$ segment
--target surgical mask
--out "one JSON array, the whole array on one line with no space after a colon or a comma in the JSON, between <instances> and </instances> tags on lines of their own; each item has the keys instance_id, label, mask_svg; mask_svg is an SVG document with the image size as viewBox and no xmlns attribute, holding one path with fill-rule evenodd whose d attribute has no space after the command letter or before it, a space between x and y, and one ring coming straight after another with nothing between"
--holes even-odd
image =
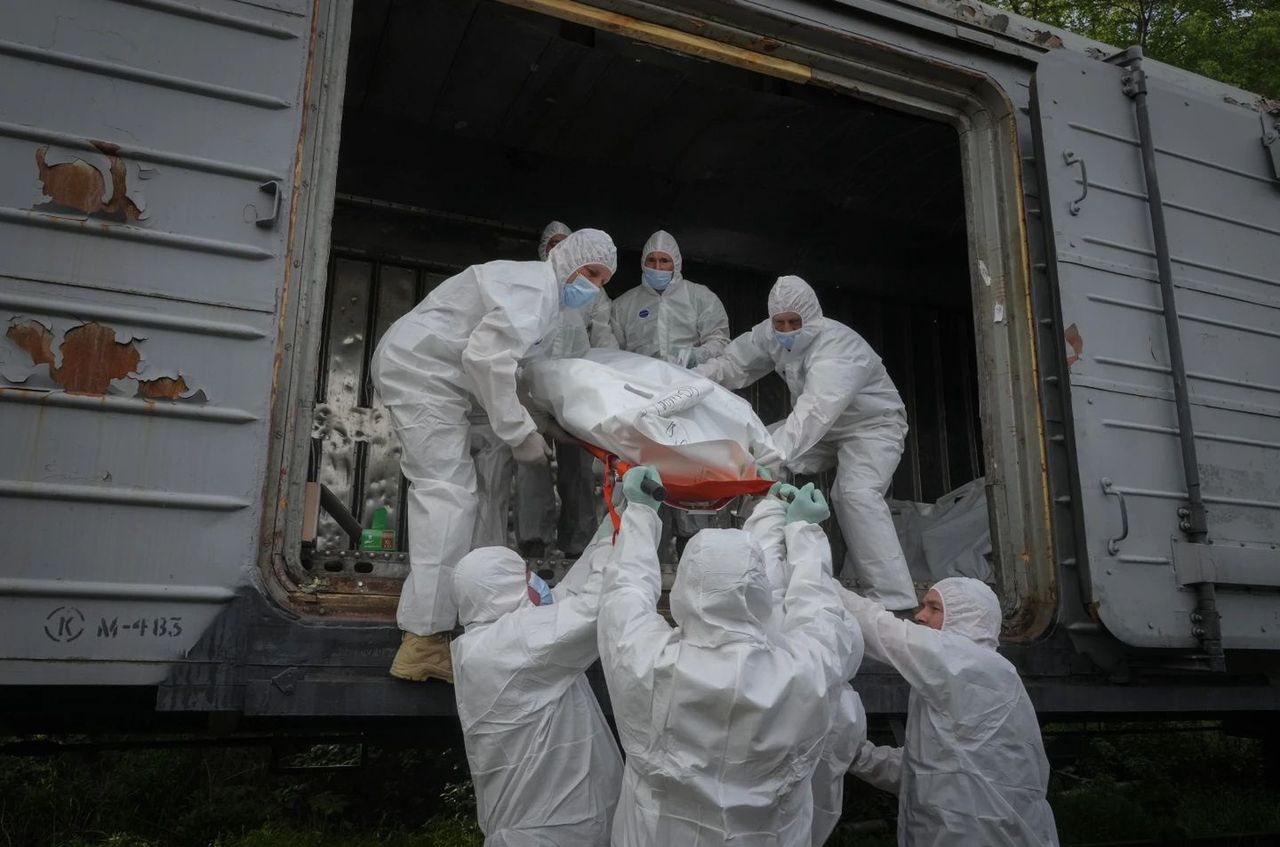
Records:
<instances>
[{"instance_id":1,"label":"surgical mask","mask_svg":"<svg viewBox=\"0 0 1280 847\"><path fill-rule=\"evenodd\" d=\"M674 271L644 267L642 270L644 281L653 289L660 292L664 290L672 282L674 275Z\"/></svg>"},{"instance_id":2,"label":"surgical mask","mask_svg":"<svg viewBox=\"0 0 1280 847\"><path fill-rule=\"evenodd\" d=\"M591 281L579 275L562 288L562 302L565 307L572 309L579 309L590 303L596 296L598 289Z\"/></svg>"},{"instance_id":3,"label":"surgical mask","mask_svg":"<svg viewBox=\"0 0 1280 847\"><path fill-rule=\"evenodd\" d=\"M797 330L786 332L774 330L774 335L779 344L784 348L789 351L793 348L794 343L799 336L802 330Z\"/></svg>"},{"instance_id":4,"label":"surgical mask","mask_svg":"<svg viewBox=\"0 0 1280 847\"><path fill-rule=\"evenodd\" d=\"M554 604L554 596L550 587L544 580L530 570L527 575L527 588L529 599L534 606L545 606Z\"/></svg>"}]
</instances>

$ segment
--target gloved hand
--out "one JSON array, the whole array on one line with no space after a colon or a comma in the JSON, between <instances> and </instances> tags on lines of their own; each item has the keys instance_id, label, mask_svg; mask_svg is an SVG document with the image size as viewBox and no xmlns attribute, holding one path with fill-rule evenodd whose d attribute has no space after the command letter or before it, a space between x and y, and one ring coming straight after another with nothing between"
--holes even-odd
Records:
<instances>
[{"instance_id":1,"label":"gloved hand","mask_svg":"<svg viewBox=\"0 0 1280 847\"><path fill-rule=\"evenodd\" d=\"M683 368L688 368L692 364L693 354L693 348L683 347L673 349L667 359L668 362Z\"/></svg>"},{"instance_id":2,"label":"gloved hand","mask_svg":"<svg viewBox=\"0 0 1280 847\"><path fill-rule=\"evenodd\" d=\"M787 510L786 518L788 523L800 521L818 524L830 516L830 510L823 494L816 490L813 483L809 483L799 490Z\"/></svg>"},{"instance_id":3,"label":"gloved hand","mask_svg":"<svg viewBox=\"0 0 1280 847\"><path fill-rule=\"evenodd\" d=\"M542 435L535 431L531 433L518 445L512 448L513 456L518 463L529 464L547 463L552 453L551 449Z\"/></svg>"},{"instance_id":4,"label":"gloved hand","mask_svg":"<svg viewBox=\"0 0 1280 847\"><path fill-rule=\"evenodd\" d=\"M800 493L800 489L793 485L782 482L777 482L770 488L769 495L789 504L793 503Z\"/></svg>"},{"instance_id":5,"label":"gloved hand","mask_svg":"<svg viewBox=\"0 0 1280 847\"><path fill-rule=\"evenodd\" d=\"M755 468L758 479L775 480L774 474L766 467L759 465Z\"/></svg>"},{"instance_id":6,"label":"gloved hand","mask_svg":"<svg viewBox=\"0 0 1280 847\"><path fill-rule=\"evenodd\" d=\"M628 503L643 504L656 510L658 506L658 501L642 489L645 480L650 480L661 486L661 477L653 466L635 466L623 476L623 491Z\"/></svg>"}]
</instances>

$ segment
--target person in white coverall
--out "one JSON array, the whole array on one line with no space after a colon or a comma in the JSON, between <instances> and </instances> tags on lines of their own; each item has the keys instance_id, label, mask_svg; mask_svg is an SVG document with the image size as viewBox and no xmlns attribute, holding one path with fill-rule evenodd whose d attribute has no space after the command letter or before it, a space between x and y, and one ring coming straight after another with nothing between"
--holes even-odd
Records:
<instances>
[{"instance_id":1,"label":"person in white coverall","mask_svg":"<svg viewBox=\"0 0 1280 847\"><path fill-rule=\"evenodd\" d=\"M722 354L694 369L729 389L744 388L774 370L783 377L791 393L793 410L772 436L786 467L793 472L811 474L836 466L833 496L835 512L847 546L846 560L864 594L894 611L917 607L913 585L885 497L902 453L907 427L904 405L879 356L861 336L840 322L824 317L815 292L803 279L787 275L778 279L767 297L770 317L733 341Z\"/></svg>"},{"instance_id":2,"label":"person in white coverall","mask_svg":"<svg viewBox=\"0 0 1280 847\"><path fill-rule=\"evenodd\" d=\"M596 623L604 563L612 552L612 526L609 522L554 591L528 570L521 555L505 547L480 548L464 556L453 572L453 588L464 633L452 643L456 701L476 796L478 819L487 847L607 847L621 782L622 762L615 740L584 672L597 658Z\"/></svg>"},{"instance_id":3,"label":"person in white coverall","mask_svg":"<svg viewBox=\"0 0 1280 847\"><path fill-rule=\"evenodd\" d=\"M855 673L862 657L860 632L844 674L829 694L831 722L811 780L813 803L812 846L821 847L832 834L842 815L845 776L867 735L867 720L860 697L847 682ZM757 502L742 528L756 540L764 554L766 574L772 591L775 610L784 608L786 590L793 575L785 544L786 502L802 493L793 486L778 483L771 490L769 496ZM781 622L780 615L770 617L770 632L776 633ZM852 617L846 617L844 625L856 627Z\"/></svg>"},{"instance_id":4,"label":"person in white coverall","mask_svg":"<svg viewBox=\"0 0 1280 847\"><path fill-rule=\"evenodd\" d=\"M868 656L893 666L911 686L903 748L880 747L863 741L850 773L899 797L898 842L905 846L1044 847L1058 844L1054 816L1046 799L1049 771L1036 715L1015 667L996 652L1002 615L996 595L982 582L965 576L941 580L929 591L914 624L898 618L878 604L842 589L841 593L864 638Z\"/></svg>"},{"instance_id":5,"label":"person in white coverall","mask_svg":"<svg viewBox=\"0 0 1280 847\"><path fill-rule=\"evenodd\" d=\"M598 520L591 455L577 445L555 443L556 461L554 493L550 466L519 465L516 470L516 501L515 530L517 545L523 555L536 558L546 555L554 542L566 557L577 558L588 543ZM561 333L553 350L553 358L574 358L584 356L591 347L618 347L610 326L611 303L604 290L584 309L565 314ZM554 220L543 230L538 249L539 258L545 260L550 250L571 233L569 226ZM559 494L559 513L557 517L555 492ZM504 544L505 538L494 544Z\"/></svg>"},{"instance_id":6,"label":"person in white coverall","mask_svg":"<svg viewBox=\"0 0 1280 847\"><path fill-rule=\"evenodd\" d=\"M692 367L721 354L730 341L728 317L721 301L710 289L683 277L683 257L675 237L660 229L651 235L643 247L640 284L619 296L612 305L612 327L619 346L623 350L657 358L684 367ZM712 518L664 508L660 512L664 524L663 547L673 531L682 543L698 531L713 524Z\"/></svg>"},{"instance_id":7,"label":"person in white coverall","mask_svg":"<svg viewBox=\"0 0 1280 847\"><path fill-rule=\"evenodd\" d=\"M659 845L810 847L813 811L812 778L830 723L830 691L842 680L858 650L857 629L848 625L830 570L830 546L817 522L827 514L824 501L811 489L791 505L784 533L787 560L792 573L781 609L775 607L762 549L745 530L704 529L686 546L669 600L676 629L655 609L662 589L657 550L660 519L640 485L658 473L643 465L628 472L622 484L628 502L612 560L606 567L598 627L601 661L626 760L621 794L613 825L613 847L652 847Z\"/></svg>"},{"instance_id":8,"label":"person in white coverall","mask_svg":"<svg viewBox=\"0 0 1280 847\"><path fill-rule=\"evenodd\" d=\"M616 270L616 249L608 234L587 228L571 235L543 262L496 261L472 266L438 285L419 305L392 325L374 351L371 375L401 444L401 470L411 483L407 496L410 566L397 609L397 623L405 633L390 672L399 678L453 680L448 638L457 618L451 587L451 569L470 548L477 515L476 469L470 455L469 414L485 412L494 433L511 449L517 462L546 463L550 448L517 397L517 372L522 362L548 355L561 327L561 310L586 306Z\"/></svg>"}]
</instances>

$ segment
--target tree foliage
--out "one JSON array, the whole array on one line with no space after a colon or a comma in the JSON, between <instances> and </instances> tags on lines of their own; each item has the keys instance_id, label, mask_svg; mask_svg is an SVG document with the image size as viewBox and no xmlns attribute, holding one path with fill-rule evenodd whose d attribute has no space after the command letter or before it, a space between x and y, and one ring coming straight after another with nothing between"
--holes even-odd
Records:
<instances>
[{"instance_id":1,"label":"tree foliage","mask_svg":"<svg viewBox=\"0 0 1280 847\"><path fill-rule=\"evenodd\" d=\"M1280 98L1280 0L996 0L996 4L1016 13L1120 48L1138 44L1149 57L1274 98Z\"/></svg>"}]
</instances>

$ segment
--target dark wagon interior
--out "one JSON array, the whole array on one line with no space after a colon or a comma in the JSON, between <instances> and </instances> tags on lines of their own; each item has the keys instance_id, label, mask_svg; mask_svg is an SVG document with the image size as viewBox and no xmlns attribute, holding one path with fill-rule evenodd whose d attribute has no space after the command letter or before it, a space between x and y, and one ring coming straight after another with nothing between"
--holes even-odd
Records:
<instances>
[{"instance_id":1,"label":"dark wagon interior","mask_svg":"<svg viewBox=\"0 0 1280 847\"><path fill-rule=\"evenodd\" d=\"M778 274L799 273L817 288L826 314L856 329L879 351L906 404L911 430L890 499L929 504L984 474L960 154L956 129L827 90L721 64L488 0L364 0L356 6L347 74L329 284L309 479L323 483L366 527L375 508L386 505L400 551L405 547L397 445L367 381L369 358L382 331L441 281L467 265L498 258L534 259L539 231L551 219L608 230L620 248L620 267L606 292L614 298L639 282L640 247L654 229L667 229L681 241L685 277L712 287L726 305L734 336L766 317L766 294ZM309 577L394 594L404 555L362 556L336 522L322 512L305 565ZM773 375L746 392L766 423L790 410L785 386Z\"/></svg>"}]
</instances>

